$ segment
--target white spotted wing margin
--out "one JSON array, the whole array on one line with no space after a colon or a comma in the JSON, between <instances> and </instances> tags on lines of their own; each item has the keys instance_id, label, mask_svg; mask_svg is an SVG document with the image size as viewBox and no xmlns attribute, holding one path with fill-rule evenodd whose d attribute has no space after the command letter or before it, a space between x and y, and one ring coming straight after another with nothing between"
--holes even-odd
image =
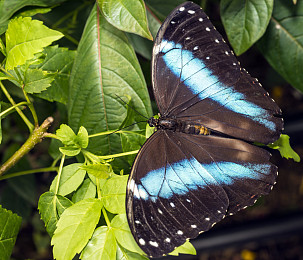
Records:
<instances>
[{"instance_id":1,"label":"white spotted wing margin","mask_svg":"<svg viewBox=\"0 0 303 260\"><path fill-rule=\"evenodd\" d=\"M197 237L200 233L208 230L216 223L221 220L228 214L232 214L251 205L262 195L269 193L275 183L277 168L269 162L270 154L264 150L239 140L211 136L191 135L169 131L158 130L142 147L135 161L128 183L126 198L126 208L129 225L136 242L149 257L160 257L169 253L189 239Z\"/></svg>"}]
</instances>

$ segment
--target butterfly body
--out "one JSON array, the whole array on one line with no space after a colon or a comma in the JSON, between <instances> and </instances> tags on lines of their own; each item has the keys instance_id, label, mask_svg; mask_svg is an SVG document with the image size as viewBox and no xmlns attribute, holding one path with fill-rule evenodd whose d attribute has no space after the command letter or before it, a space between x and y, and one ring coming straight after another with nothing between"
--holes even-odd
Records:
<instances>
[{"instance_id":1,"label":"butterfly body","mask_svg":"<svg viewBox=\"0 0 303 260\"><path fill-rule=\"evenodd\" d=\"M267 144L278 139L283 128L283 122L280 109L256 79L251 77L245 70L241 68L233 53L199 6L190 2L185 2L174 10L165 20L160 28L154 43L152 62L152 76L153 90L160 114L160 119L150 118L148 123L157 129L141 148L134 162L128 182L126 196L126 209L129 226L137 243L149 257L160 257L172 251L190 238L194 238L202 232L206 231L223 218L251 205L261 196L269 193L276 181L277 167L269 161L271 154L267 151L250 143L255 142Z\"/></svg>"},{"instance_id":2,"label":"butterfly body","mask_svg":"<svg viewBox=\"0 0 303 260\"><path fill-rule=\"evenodd\" d=\"M173 119L175 118L165 118L161 117L157 119L153 117L148 120L148 122L149 126L154 127L158 130L168 130L180 132L188 134L205 135L206 135L210 134L210 130L203 126L202 125L184 121Z\"/></svg>"}]
</instances>

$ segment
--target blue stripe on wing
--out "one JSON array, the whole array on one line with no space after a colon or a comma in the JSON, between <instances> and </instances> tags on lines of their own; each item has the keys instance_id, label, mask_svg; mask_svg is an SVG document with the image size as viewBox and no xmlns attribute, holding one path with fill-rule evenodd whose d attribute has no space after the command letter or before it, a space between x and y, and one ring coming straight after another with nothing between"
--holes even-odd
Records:
<instances>
[{"instance_id":1,"label":"blue stripe on wing","mask_svg":"<svg viewBox=\"0 0 303 260\"><path fill-rule=\"evenodd\" d=\"M208 68L202 60L195 57L191 51L183 49L181 44L176 44L171 41L162 40L161 44L159 45L160 51L164 54L163 59L170 70L178 77L180 77L181 81L191 90L193 94L198 95L201 100L209 98L228 109L237 113L242 114L254 121L262 124L270 130L276 131L276 124L270 121L271 116L268 111L255 104L245 100L245 95L236 91L232 86L227 86L220 82L218 77Z\"/></svg>"},{"instance_id":2,"label":"blue stripe on wing","mask_svg":"<svg viewBox=\"0 0 303 260\"><path fill-rule=\"evenodd\" d=\"M199 188L203 188L209 185L231 185L236 181L240 179L247 179L262 180L270 171L270 165L253 163L238 164L233 162L215 162L207 164L201 164L194 158L179 161L165 167L150 171L141 180L142 185L138 185L138 192L134 192L135 197L145 199L150 199L154 201L158 197L167 199L171 198L174 194L183 195L187 194L189 190L196 190Z\"/></svg>"}]
</instances>

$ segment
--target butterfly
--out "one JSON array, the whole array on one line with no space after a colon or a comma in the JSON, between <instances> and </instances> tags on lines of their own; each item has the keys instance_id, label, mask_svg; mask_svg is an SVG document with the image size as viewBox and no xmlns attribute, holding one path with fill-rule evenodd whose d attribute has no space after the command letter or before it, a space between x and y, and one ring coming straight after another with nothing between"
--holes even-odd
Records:
<instances>
[{"instance_id":1,"label":"butterfly","mask_svg":"<svg viewBox=\"0 0 303 260\"><path fill-rule=\"evenodd\" d=\"M128 181L126 196L126 209L129 226L136 241L143 251L150 257L160 257L172 251L190 238L195 238L201 233L208 230L227 215L231 215L253 204L261 195L268 194L274 186L277 175L277 167L270 162L270 152L252 144L253 141L268 144L278 139L283 129L283 121L280 109L256 79L251 77L245 69L241 68L233 53L200 7L192 2L186 2L179 6L166 18L158 32L154 43L152 59L152 78L153 90L160 114L159 119L151 118L148 122L157 129L141 148L134 162Z\"/></svg>"}]
</instances>

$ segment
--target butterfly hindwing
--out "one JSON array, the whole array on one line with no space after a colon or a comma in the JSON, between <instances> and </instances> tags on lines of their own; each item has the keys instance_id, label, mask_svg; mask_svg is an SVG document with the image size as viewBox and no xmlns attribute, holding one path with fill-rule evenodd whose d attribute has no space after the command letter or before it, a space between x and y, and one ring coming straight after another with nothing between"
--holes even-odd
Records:
<instances>
[{"instance_id":1,"label":"butterfly hindwing","mask_svg":"<svg viewBox=\"0 0 303 260\"><path fill-rule=\"evenodd\" d=\"M156 38L153 51L152 70L153 85L155 96L161 115L202 124L210 129L249 141L257 141L263 143L273 142L280 135L283 123L280 117L281 111L265 90L261 87L257 80L253 78L243 69L239 65L231 50L222 37L216 30L200 7L190 2L186 2L174 10L161 27Z\"/></svg>"},{"instance_id":2,"label":"butterfly hindwing","mask_svg":"<svg viewBox=\"0 0 303 260\"><path fill-rule=\"evenodd\" d=\"M127 190L127 211L130 228L138 244L149 256L158 257L173 251L175 247L182 245L187 239L196 237L200 232L208 230L217 222L223 219L226 214L232 214L245 207L253 204L260 195L267 194L271 189L275 181L277 168L268 161L271 154L264 150L239 140L209 136L194 135L158 130L145 144L137 156L131 173Z\"/></svg>"}]
</instances>

